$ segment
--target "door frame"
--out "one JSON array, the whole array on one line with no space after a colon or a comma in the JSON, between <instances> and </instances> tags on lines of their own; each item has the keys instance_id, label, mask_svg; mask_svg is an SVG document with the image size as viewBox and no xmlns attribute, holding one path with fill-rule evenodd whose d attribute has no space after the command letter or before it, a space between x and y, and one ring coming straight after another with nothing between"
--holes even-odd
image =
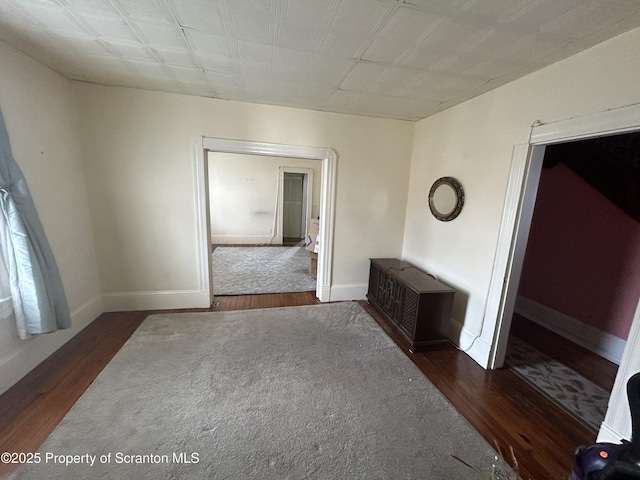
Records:
<instances>
[{"instance_id":1,"label":"door frame","mask_svg":"<svg viewBox=\"0 0 640 480\"><path fill-rule=\"evenodd\" d=\"M551 123L535 122L531 129L528 142L514 146L505 202L487 300L481 337L490 345L487 367L491 369L499 368L503 365L516 296L541 172L544 151L547 145L640 131L640 105L632 105L581 117L572 118ZM640 358L631 353L640 350L640 302L633 322L609 402L607 415L601 429L601 435L606 432L609 439L623 434L630 424L625 387L628 378L632 371L640 369ZM615 421L614 426L607 423L610 419ZM625 436L617 437L617 441Z\"/></svg>"},{"instance_id":2,"label":"door frame","mask_svg":"<svg viewBox=\"0 0 640 480\"><path fill-rule=\"evenodd\" d=\"M212 248L210 238L208 166L207 156L209 152L214 152L308 159L322 162L320 202L319 242L316 293L316 297L322 302L329 302L332 277L333 245L335 216L335 201L337 166L337 156L334 150L330 148L292 145L208 137L203 136L196 139L193 146L197 252L199 269L199 286L202 291L209 291L210 305L214 303L213 272L211 262Z\"/></svg>"},{"instance_id":3,"label":"door frame","mask_svg":"<svg viewBox=\"0 0 640 480\"><path fill-rule=\"evenodd\" d=\"M291 173L302 174L306 177L302 181L306 183L306 191L303 183L303 195L306 195L305 204L305 232L309 231L310 220L312 216L314 175L313 169L304 167L295 167L279 166L278 189L278 207L277 211L278 221L277 220L278 231L275 240L276 243L283 243L283 227L284 218L283 214L284 196L284 177L286 173Z\"/></svg>"}]
</instances>

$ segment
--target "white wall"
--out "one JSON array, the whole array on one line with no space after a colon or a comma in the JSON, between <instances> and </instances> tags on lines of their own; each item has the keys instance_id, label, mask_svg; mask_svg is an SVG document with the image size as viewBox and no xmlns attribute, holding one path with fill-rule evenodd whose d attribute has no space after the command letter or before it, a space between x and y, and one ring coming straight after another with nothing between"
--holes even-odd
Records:
<instances>
[{"instance_id":1,"label":"white wall","mask_svg":"<svg viewBox=\"0 0 640 480\"><path fill-rule=\"evenodd\" d=\"M514 144L527 143L531 127L537 121L547 123L567 118L586 115L640 102L640 90L637 83L640 73L640 29L636 29L556 64L424 120L416 125L403 250L404 258L432 271L457 291L453 312L452 337L482 365L487 365L487 351L473 353L478 344L491 345L494 332L492 328L483 329L484 315ZM464 187L466 196L465 205L459 217L448 223L438 222L430 214L425 201L429 188L435 179L444 175L457 177ZM489 326L496 319L486 319ZM462 327L461 334L455 330Z\"/></svg>"},{"instance_id":2,"label":"white wall","mask_svg":"<svg viewBox=\"0 0 640 480\"><path fill-rule=\"evenodd\" d=\"M401 252L407 189L414 128L414 123L201 98L115 87L98 86L79 82L74 85L79 107L89 195L100 275L107 309L134 308L187 307L203 300L198 273L194 179L193 142L201 136L318 147L332 147L338 154L333 274L332 282L335 288L364 295L368 276L368 258L375 256L399 256Z\"/></svg>"},{"instance_id":3,"label":"white wall","mask_svg":"<svg viewBox=\"0 0 640 480\"><path fill-rule=\"evenodd\" d=\"M82 164L82 158L70 82L47 68L0 42L0 102L6 122L14 157L24 173L60 271L72 316L72 328L20 341L13 324L0 324L0 394L63 344L102 312L102 307Z\"/></svg>"},{"instance_id":4,"label":"white wall","mask_svg":"<svg viewBox=\"0 0 640 480\"><path fill-rule=\"evenodd\" d=\"M291 167L313 169L313 193L312 218L318 218L320 200L321 162L314 160L209 152L208 161L211 238L211 243L248 244L275 243L275 239L282 226L282 217L276 217L281 167Z\"/></svg>"}]
</instances>

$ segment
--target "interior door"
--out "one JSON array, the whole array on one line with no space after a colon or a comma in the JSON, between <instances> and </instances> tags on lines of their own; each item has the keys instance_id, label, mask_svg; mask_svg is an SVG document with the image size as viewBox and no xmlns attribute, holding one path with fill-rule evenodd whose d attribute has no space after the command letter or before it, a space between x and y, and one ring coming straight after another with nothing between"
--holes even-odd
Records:
<instances>
[{"instance_id":1,"label":"interior door","mask_svg":"<svg viewBox=\"0 0 640 480\"><path fill-rule=\"evenodd\" d=\"M283 238L299 239L304 238L305 233L304 202L304 174L290 173L284 173L283 197Z\"/></svg>"}]
</instances>

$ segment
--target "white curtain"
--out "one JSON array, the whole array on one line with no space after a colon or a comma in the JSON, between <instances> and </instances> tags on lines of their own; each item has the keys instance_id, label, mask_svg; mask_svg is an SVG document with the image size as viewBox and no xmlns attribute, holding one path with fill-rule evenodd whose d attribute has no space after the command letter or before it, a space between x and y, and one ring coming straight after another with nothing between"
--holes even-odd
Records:
<instances>
[{"instance_id":1,"label":"white curtain","mask_svg":"<svg viewBox=\"0 0 640 480\"><path fill-rule=\"evenodd\" d=\"M5 318L9 315L14 315L18 332L21 338L26 338L30 335L48 333L70 326L70 315L59 272L24 177L12 155L7 130L0 110L0 317Z\"/></svg>"},{"instance_id":2,"label":"white curtain","mask_svg":"<svg viewBox=\"0 0 640 480\"><path fill-rule=\"evenodd\" d=\"M9 273L4 256L4 248L0 248L0 320L5 319L13 315L14 310L13 306L11 290ZM0 246L5 244L4 238L0 238Z\"/></svg>"}]
</instances>

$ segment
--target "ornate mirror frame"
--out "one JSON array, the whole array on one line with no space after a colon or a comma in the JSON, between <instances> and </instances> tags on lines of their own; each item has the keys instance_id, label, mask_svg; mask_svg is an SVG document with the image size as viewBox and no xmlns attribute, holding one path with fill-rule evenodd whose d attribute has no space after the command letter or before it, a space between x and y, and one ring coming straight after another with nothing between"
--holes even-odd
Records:
<instances>
[{"instance_id":1,"label":"ornate mirror frame","mask_svg":"<svg viewBox=\"0 0 640 480\"><path fill-rule=\"evenodd\" d=\"M429 207L435 218L441 221L450 221L456 218L460 213L464 204L464 191L462 186L458 180L452 177L441 177L435 181L431 187L428 198ZM454 196L454 200L453 205L445 210L436 200L436 192L440 190L442 193L446 193L439 189L451 189Z\"/></svg>"}]
</instances>

